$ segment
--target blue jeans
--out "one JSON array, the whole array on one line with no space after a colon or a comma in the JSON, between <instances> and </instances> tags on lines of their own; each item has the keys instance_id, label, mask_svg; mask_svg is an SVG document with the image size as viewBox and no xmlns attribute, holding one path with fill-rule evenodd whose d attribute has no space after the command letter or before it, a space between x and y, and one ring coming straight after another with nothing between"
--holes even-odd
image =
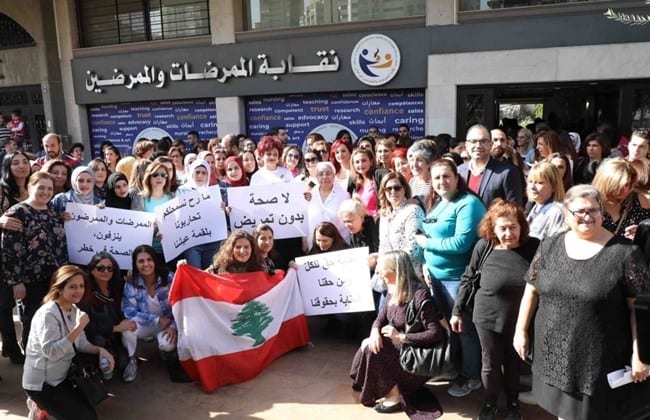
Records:
<instances>
[{"instance_id":1,"label":"blue jeans","mask_svg":"<svg viewBox=\"0 0 650 420\"><path fill-rule=\"evenodd\" d=\"M200 269L205 269L212 263L214 254L218 251L221 241L217 241L209 243L195 246L185 251L184 256L190 266Z\"/></svg>"},{"instance_id":2,"label":"blue jeans","mask_svg":"<svg viewBox=\"0 0 650 420\"><path fill-rule=\"evenodd\" d=\"M457 366L461 367L459 370L461 374L470 379L481 379L481 346L475 326L473 322L471 313L465 312L461 313L463 329L460 334L452 333L452 339L451 344L452 354ZM451 313L460 283L460 279L451 279L439 280L431 277L431 293L442 314L449 320L451 317Z\"/></svg>"}]
</instances>

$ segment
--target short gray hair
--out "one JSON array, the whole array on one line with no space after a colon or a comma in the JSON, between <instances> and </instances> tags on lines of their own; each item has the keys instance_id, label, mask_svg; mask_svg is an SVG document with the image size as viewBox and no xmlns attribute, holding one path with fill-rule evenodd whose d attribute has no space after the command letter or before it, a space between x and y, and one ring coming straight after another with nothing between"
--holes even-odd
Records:
<instances>
[{"instance_id":1,"label":"short gray hair","mask_svg":"<svg viewBox=\"0 0 650 420\"><path fill-rule=\"evenodd\" d=\"M569 204L578 198L592 199L598 202L598 204L601 210L603 209L602 197L599 191L593 186L589 184L580 184L572 187L566 192L563 203L564 208L568 209Z\"/></svg>"},{"instance_id":2,"label":"short gray hair","mask_svg":"<svg viewBox=\"0 0 650 420\"><path fill-rule=\"evenodd\" d=\"M413 143L409 148L407 152L407 156L416 155L420 156L428 164L430 164L441 157L437 146L434 141L426 139L422 139Z\"/></svg>"}]
</instances>

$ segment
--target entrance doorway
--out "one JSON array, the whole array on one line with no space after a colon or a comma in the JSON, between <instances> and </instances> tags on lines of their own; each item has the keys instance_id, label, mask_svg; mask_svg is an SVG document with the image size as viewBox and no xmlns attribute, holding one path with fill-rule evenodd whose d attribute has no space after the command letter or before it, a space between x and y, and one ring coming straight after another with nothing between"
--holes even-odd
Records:
<instances>
[{"instance_id":1,"label":"entrance doorway","mask_svg":"<svg viewBox=\"0 0 650 420\"><path fill-rule=\"evenodd\" d=\"M46 121L43 104L43 99L40 85L33 85L27 86L7 88L0 89L0 112L4 115L5 122L9 121L11 112L17 110L21 112L23 122L25 123L26 133L24 146L27 151L35 151L39 150L40 139L47 133Z\"/></svg>"}]
</instances>

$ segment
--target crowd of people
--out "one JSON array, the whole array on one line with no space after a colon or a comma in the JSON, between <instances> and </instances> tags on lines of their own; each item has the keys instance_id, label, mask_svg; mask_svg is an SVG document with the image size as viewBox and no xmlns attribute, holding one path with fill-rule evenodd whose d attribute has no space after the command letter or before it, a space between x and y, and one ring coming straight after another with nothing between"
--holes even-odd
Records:
<instances>
[{"instance_id":1,"label":"crowd of people","mask_svg":"<svg viewBox=\"0 0 650 420\"><path fill-rule=\"evenodd\" d=\"M108 141L101 144L98 157L86 161L83 145L75 143L66 154L60 137L50 132L42 140L44 155L39 157L5 146L0 183L2 278L0 282L0 327L3 355L24 366L23 384L31 412L43 409L61 419L96 418L95 409L78 396L65 377L76 350L106 358L116 377L132 383L138 375L137 348L139 338L155 340L173 381L187 381L176 351L178 332L168 299L176 264L186 263L211 273L275 272L295 268L295 257L368 246L368 266L376 307L373 325L360 318L340 317L358 334L370 331L352 361L350 374L361 403L383 414L403 410L412 418L437 418L444 410L425 384L430 378L406 373L398 363L401 345L434 346L448 333L455 370L435 379L449 381L448 394L459 399L483 387L486 398L478 416L479 420L497 419L499 396L505 394L506 420L519 420L520 387L532 361L532 395L526 397L561 419L623 418L632 408L630 395L647 390L646 383L612 391L607 384L606 373L630 365L634 382L644 382L650 374L649 360L640 360L634 311L634 297L650 293L648 224L650 219L650 131L634 130L626 148L609 146L620 142L609 126L585 136L553 129L542 121L528 128L471 126L462 140L444 134L413 140L406 125L395 134L383 136L376 126L357 139L344 129L330 140L315 132L306 137L304 149L290 144L286 129L277 128L257 141L235 133L201 142L197 132L189 132L186 140L138 139L129 157ZM211 186L220 188L226 219L232 210L228 203L229 188L289 183L303 184L309 232L308 236L275 240L272 226L260 223L250 232L234 228L225 240L193 246L177 260L166 263L160 232L133 251L131 267L119 267L111 253L98 252L82 268L69 264L64 225L69 218L65 205L77 203L148 212L180 195ZM413 301L420 308L424 332L405 332L406 308ZM12 315L17 302L23 327L22 341L18 341ZM480 289L473 284L480 275Z\"/></svg>"}]
</instances>

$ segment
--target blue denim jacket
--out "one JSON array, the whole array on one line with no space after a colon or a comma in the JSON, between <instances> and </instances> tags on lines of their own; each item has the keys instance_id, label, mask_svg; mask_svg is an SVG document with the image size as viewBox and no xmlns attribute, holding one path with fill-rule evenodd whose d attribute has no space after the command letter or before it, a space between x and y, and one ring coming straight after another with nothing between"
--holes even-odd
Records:
<instances>
[{"instance_id":1,"label":"blue denim jacket","mask_svg":"<svg viewBox=\"0 0 650 420\"><path fill-rule=\"evenodd\" d=\"M160 316L148 312L147 289L143 278L138 275L133 282L125 282L121 308L125 318L136 321L139 325L150 326L158 324ZM176 324L173 320L173 316L171 307L169 303L169 291L172 283L173 273L168 273L168 286L162 286L160 277L156 282L156 294L161 306L163 316L172 319L171 327L176 328Z\"/></svg>"}]
</instances>

